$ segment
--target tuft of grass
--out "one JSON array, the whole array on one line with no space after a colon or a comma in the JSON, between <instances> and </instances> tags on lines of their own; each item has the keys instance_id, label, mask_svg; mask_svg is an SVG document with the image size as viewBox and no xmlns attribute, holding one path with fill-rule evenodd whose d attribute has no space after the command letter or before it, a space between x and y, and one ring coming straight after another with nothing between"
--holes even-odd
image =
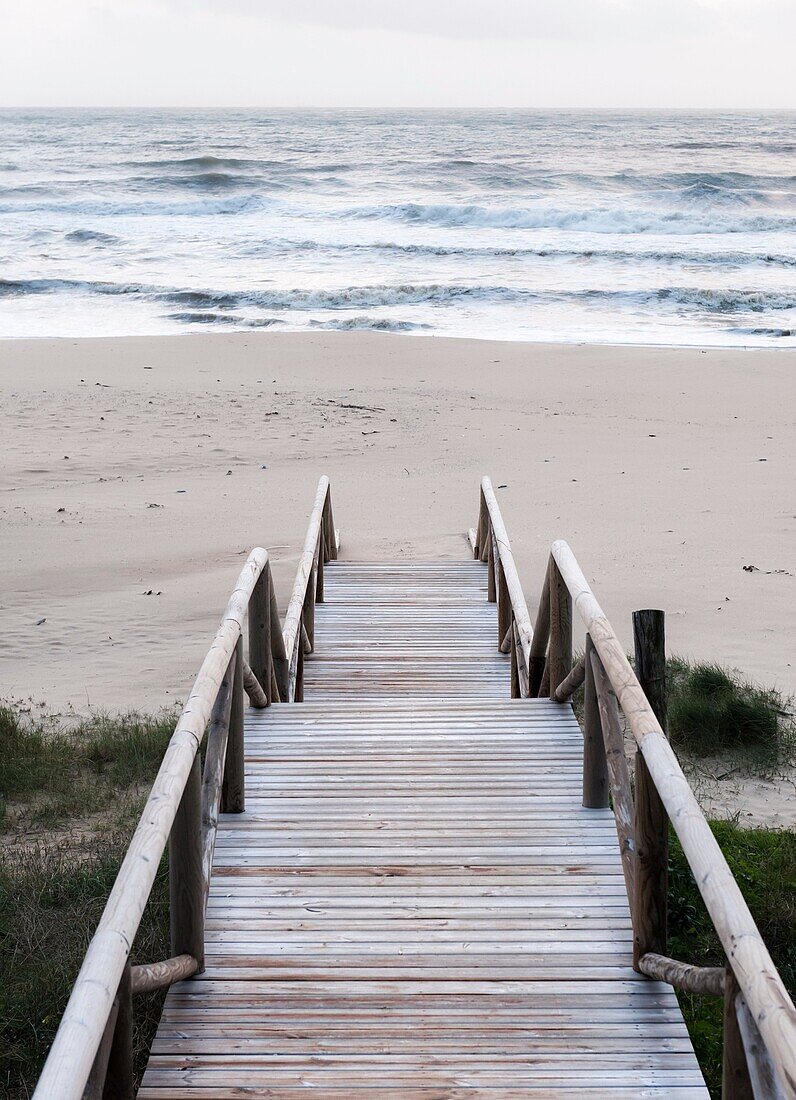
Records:
<instances>
[{"instance_id":1,"label":"tuft of grass","mask_svg":"<svg viewBox=\"0 0 796 1100\"><path fill-rule=\"evenodd\" d=\"M796 833L787 830L743 829L728 821L711 821L711 828L741 889L786 987L792 995L796 992ZM700 966L720 966L725 964L725 956L679 843L672 833L669 878L669 955ZM720 1097L723 1032L723 1004L720 998L677 993L698 1059L713 1097Z\"/></svg>"},{"instance_id":2,"label":"tuft of grass","mask_svg":"<svg viewBox=\"0 0 796 1100\"><path fill-rule=\"evenodd\" d=\"M69 819L98 812L116 803L120 792L153 777L162 758L174 727L175 717L171 711L149 716L132 712L114 717L99 713L67 727L48 717L34 717L8 705L0 707L0 744L4 745L0 758L0 829L18 826L23 821L28 824L55 826Z\"/></svg>"},{"instance_id":3,"label":"tuft of grass","mask_svg":"<svg viewBox=\"0 0 796 1100\"><path fill-rule=\"evenodd\" d=\"M782 697L775 689L761 688L714 664L690 663L680 658L670 658L667 663L667 685L669 732L673 745L696 757L730 754L743 757L754 770L764 770L793 762L796 751L796 729Z\"/></svg>"},{"instance_id":4,"label":"tuft of grass","mask_svg":"<svg viewBox=\"0 0 796 1100\"><path fill-rule=\"evenodd\" d=\"M132 824L126 830L94 840L79 850L65 843L49 849L9 849L0 856L0 1094L10 1100L26 1100L31 1095L75 979L117 873L132 832ZM132 963L168 958L168 875L164 856L131 956ZM137 996L134 1008L134 1041L136 1080L140 1080L159 1019L164 993Z\"/></svg>"},{"instance_id":5,"label":"tuft of grass","mask_svg":"<svg viewBox=\"0 0 796 1100\"><path fill-rule=\"evenodd\" d=\"M145 716L133 712L120 716L98 715L78 726L72 736L81 747L86 760L99 775L103 775L114 787L138 784L145 775L154 775L161 762L175 725L175 715L168 713L152 716Z\"/></svg>"}]
</instances>

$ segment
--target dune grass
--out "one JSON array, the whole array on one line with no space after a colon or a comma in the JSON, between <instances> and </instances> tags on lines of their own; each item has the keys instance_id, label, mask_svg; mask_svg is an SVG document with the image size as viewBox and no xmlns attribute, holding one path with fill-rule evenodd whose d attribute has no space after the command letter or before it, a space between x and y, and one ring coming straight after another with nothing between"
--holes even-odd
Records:
<instances>
[{"instance_id":1,"label":"dune grass","mask_svg":"<svg viewBox=\"0 0 796 1100\"><path fill-rule=\"evenodd\" d=\"M715 664L692 663L680 658L670 658L667 663L667 683L669 734L674 746L698 758L722 754L745 758L751 770L764 772L793 762L796 751L796 732L791 701L787 701L775 690L760 687Z\"/></svg>"},{"instance_id":2,"label":"dune grass","mask_svg":"<svg viewBox=\"0 0 796 1100\"><path fill-rule=\"evenodd\" d=\"M100 713L74 723L65 724L56 718L25 713L20 708L6 704L0 707L0 820L15 818L31 826L56 826L67 820L96 813L118 802L119 791L126 791L154 777L174 728L175 715L169 711L147 717L133 712L113 717Z\"/></svg>"},{"instance_id":3,"label":"dune grass","mask_svg":"<svg viewBox=\"0 0 796 1100\"><path fill-rule=\"evenodd\" d=\"M782 978L792 996L796 992L796 833L787 830L743 829L728 821L712 821L711 828L740 887ZM673 957L701 966L725 965L724 954L678 841L672 833L670 852L669 897L669 954ZM721 1097L723 1003L720 998L679 993L678 997L699 1062L713 1097Z\"/></svg>"},{"instance_id":4,"label":"dune grass","mask_svg":"<svg viewBox=\"0 0 796 1100\"><path fill-rule=\"evenodd\" d=\"M685 766L689 763L700 765L711 758L719 758L743 773L770 778L796 765L796 703L773 688L764 688L717 664L696 662L680 657L669 657L666 664L668 724L669 737ZM583 687L573 697L576 714L583 723Z\"/></svg>"},{"instance_id":5,"label":"dune grass","mask_svg":"<svg viewBox=\"0 0 796 1100\"><path fill-rule=\"evenodd\" d=\"M93 934L174 726L173 714L146 716L132 713L116 717L100 715L65 725L60 718L32 714L23 708L3 704L0 708L0 1011L0 1095L11 1100L22 1100L31 1094L90 939ZM165 857L134 945L132 962L168 957L168 883ZM163 993L136 998L136 1072L142 1072L160 1013Z\"/></svg>"},{"instance_id":6,"label":"dune grass","mask_svg":"<svg viewBox=\"0 0 796 1100\"><path fill-rule=\"evenodd\" d=\"M0 1095L11 1100L26 1100L31 1095L84 955L115 878L133 829L129 828L76 845L66 842L46 850L41 848L8 850L0 856ZM132 963L161 959L169 956L167 867L163 861L131 955ZM140 1079L159 1019L164 993L136 997L134 1036L136 1075Z\"/></svg>"}]
</instances>

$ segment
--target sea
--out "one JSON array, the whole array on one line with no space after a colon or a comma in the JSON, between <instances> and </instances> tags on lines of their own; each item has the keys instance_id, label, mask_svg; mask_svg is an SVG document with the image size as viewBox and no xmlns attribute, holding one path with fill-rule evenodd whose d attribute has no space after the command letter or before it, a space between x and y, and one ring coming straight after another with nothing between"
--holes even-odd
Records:
<instances>
[{"instance_id":1,"label":"sea","mask_svg":"<svg viewBox=\"0 0 796 1100\"><path fill-rule=\"evenodd\" d=\"M535 341L721 346L796 347L796 113L523 111L30 110L0 111L0 337L72 337L244 330L363 330Z\"/></svg>"}]
</instances>

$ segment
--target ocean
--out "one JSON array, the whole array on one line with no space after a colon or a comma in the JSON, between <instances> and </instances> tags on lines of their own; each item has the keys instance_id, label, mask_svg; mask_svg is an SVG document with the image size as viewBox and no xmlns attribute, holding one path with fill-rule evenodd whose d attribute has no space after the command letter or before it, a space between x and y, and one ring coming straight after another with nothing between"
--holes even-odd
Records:
<instances>
[{"instance_id":1,"label":"ocean","mask_svg":"<svg viewBox=\"0 0 796 1100\"><path fill-rule=\"evenodd\" d=\"M722 346L796 346L796 113L577 112L71 111L0 111L0 337L98 336L270 328L279 330L362 329L521 340Z\"/></svg>"}]
</instances>

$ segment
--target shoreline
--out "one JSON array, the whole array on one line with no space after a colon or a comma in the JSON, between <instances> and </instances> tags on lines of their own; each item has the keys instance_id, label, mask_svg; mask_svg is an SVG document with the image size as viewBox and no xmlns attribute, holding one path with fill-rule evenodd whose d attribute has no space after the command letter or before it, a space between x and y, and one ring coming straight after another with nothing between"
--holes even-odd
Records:
<instances>
[{"instance_id":1,"label":"shoreline","mask_svg":"<svg viewBox=\"0 0 796 1100\"><path fill-rule=\"evenodd\" d=\"M785 648L796 608L791 498L796 349L697 348L519 342L370 332L254 332L250 330L153 337L36 338L0 340L7 449L0 485L2 586L0 676L6 697L42 699L52 707L156 708L184 698L220 615L243 553L257 543L271 550L282 614L293 576L318 475L329 473L344 558L464 557L466 529L475 522L479 478L488 472L496 485L529 606L535 608L550 541L567 538L616 630L629 646L631 609L659 605L667 611L668 651L728 665L766 685L796 691L796 674Z\"/></svg>"},{"instance_id":2,"label":"shoreline","mask_svg":"<svg viewBox=\"0 0 796 1100\"><path fill-rule=\"evenodd\" d=\"M605 348L662 351L671 350L689 352L703 351L752 353L789 352L796 356L796 345L760 344L659 343L588 339L548 339L521 338L514 335L505 337L460 335L430 331L397 331L367 327L344 329L318 327L314 329L282 327L264 329L258 326L238 327L231 325L163 333L84 336L0 336L0 345L26 343L32 344L85 341L168 340L183 338L194 338L236 336L330 336L350 337L358 334L406 339L423 339L480 344L487 343L551 347Z\"/></svg>"}]
</instances>

